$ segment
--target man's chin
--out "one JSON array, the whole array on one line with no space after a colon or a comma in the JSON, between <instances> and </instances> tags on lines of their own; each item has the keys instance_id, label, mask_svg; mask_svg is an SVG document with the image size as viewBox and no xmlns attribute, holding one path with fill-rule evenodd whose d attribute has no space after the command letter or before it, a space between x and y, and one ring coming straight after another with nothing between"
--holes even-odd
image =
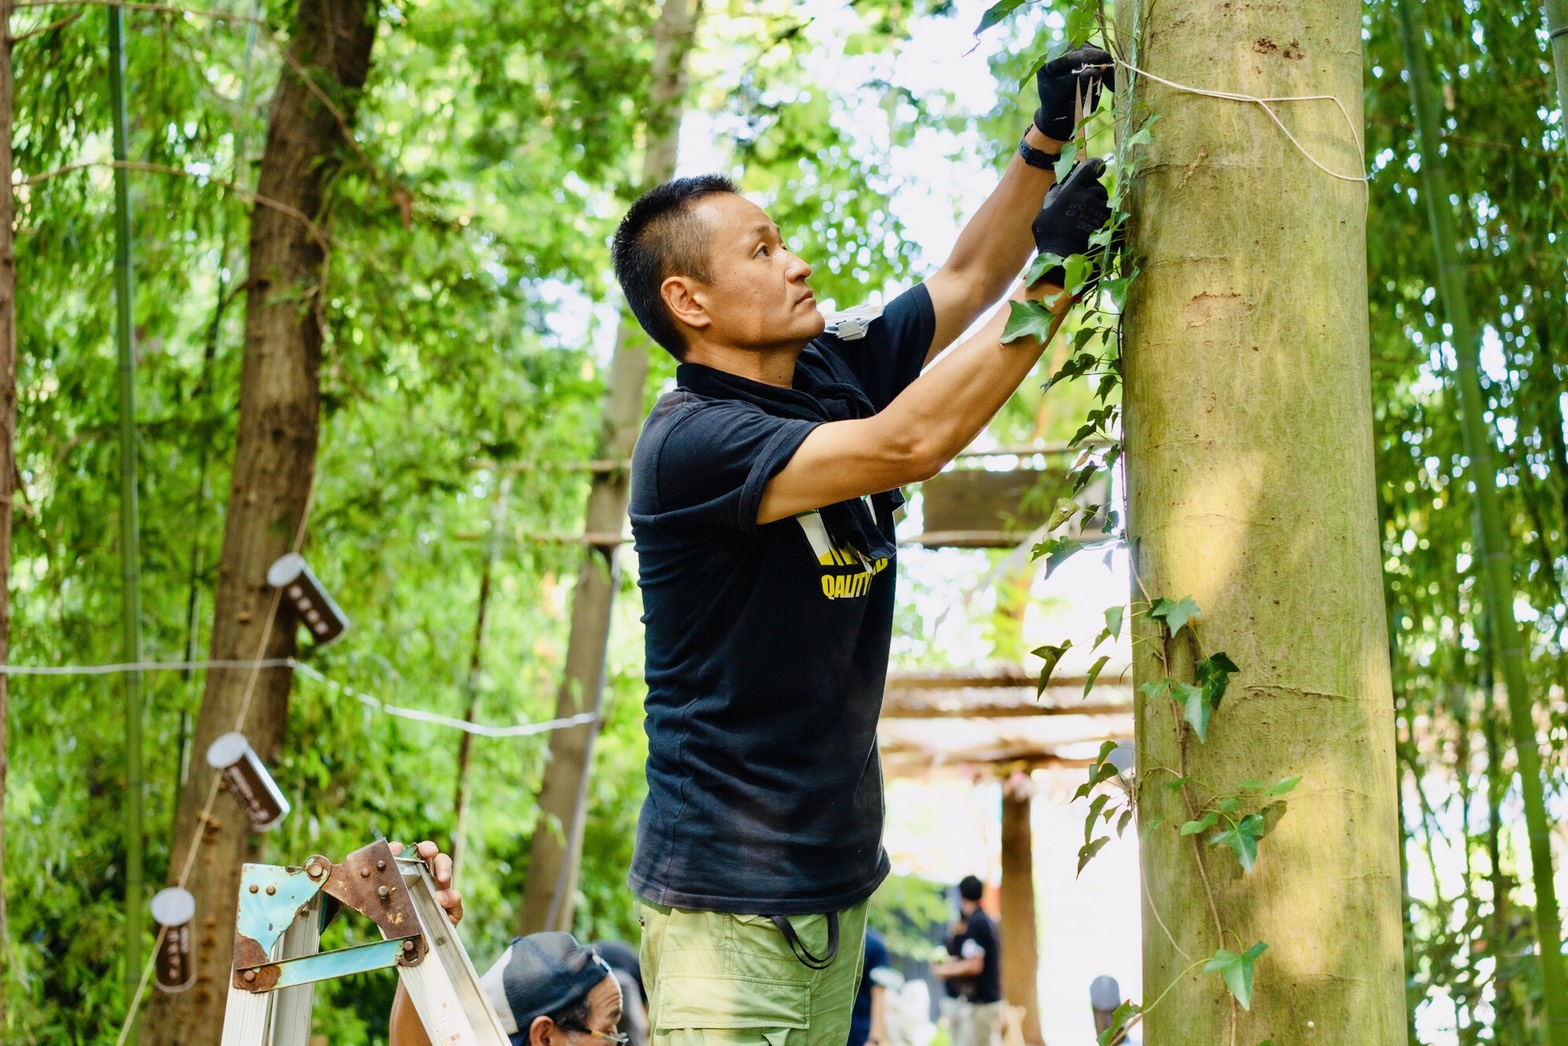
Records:
<instances>
[{"instance_id":1,"label":"man's chin","mask_svg":"<svg viewBox=\"0 0 1568 1046\"><path fill-rule=\"evenodd\" d=\"M814 338L824 333L826 326L826 321L818 307L813 304L811 308L811 317L802 325L808 337Z\"/></svg>"}]
</instances>

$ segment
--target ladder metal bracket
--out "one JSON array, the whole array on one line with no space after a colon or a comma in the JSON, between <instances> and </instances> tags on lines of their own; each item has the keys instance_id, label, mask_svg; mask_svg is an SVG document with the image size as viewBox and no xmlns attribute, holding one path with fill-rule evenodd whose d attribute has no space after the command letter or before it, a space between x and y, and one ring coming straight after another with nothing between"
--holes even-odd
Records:
<instances>
[{"instance_id":1,"label":"ladder metal bracket","mask_svg":"<svg viewBox=\"0 0 1568 1046\"><path fill-rule=\"evenodd\" d=\"M352 853L339 865L315 854L300 868L247 864L243 868L235 937L234 988L254 993L393 965L417 967L430 949L397 862L384 838ZM353 955L327 952L312 956L274 961L272 957L276 944L307 903L320 892L374 921L385 940L376 944L343 950Z\"/></svg>"},{"instance_id":2,"label":"ladder metal bracket","mask_svg":"<svg viewBox=\"0 0 1568 1046\"><path fill-rule=\"evenodd\" d=\"M422 962L428 948L419 919L394 856L386 840L379 840L348 855L341 864L332 866L323 888L327 894L375 922L385 940L403 940L397 960L398 965L415 966Z\"/></svg>"},{"instance_id":3,"label":"ladder metal bracket","mask_svg":"<svg viewBox=\"0 0 1568 1046\"><path fill-rule=\"evenodd\" d=\"M277 943L302 909L322 890L322 884L304 869L247 863L243 866L235 933L235 957L233 981L235 987L254 992L270 990L276 983L277 971L270 957Z\"/></svg>"}]
</instances>

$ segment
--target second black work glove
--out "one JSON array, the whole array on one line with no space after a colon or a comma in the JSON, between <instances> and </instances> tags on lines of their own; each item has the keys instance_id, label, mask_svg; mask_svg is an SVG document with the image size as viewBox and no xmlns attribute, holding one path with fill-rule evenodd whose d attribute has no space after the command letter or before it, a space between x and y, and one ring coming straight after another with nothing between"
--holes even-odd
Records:
<instances>
[{"instance_id":1,"label":"second black work glove","mask_svg":"<svg viewBox=\"0 0 1568 1046\"><path fill-rule=\"evenodd\" d=\"M1091 159L1075 165L1063 180L1050 189L1039 212L1032 223L1032 230L1037 249L1041 255L1054 255L1064 258L1076 254L1095 256L1104 248L1090 249L1090 237L1105 224L1111 215L1108 190L1099 179L1105 168L1104 160ZM1065 269L1058 265L1045 271L1037 281L1064 287Z\"/></svg>"},{"instance_id":2,"label":"second black work glove","mask_svg":"<svg viewBox=\"0 0 1568 1046\"><path fill-rule=\"evenodd\" d=\"M1094 46L1084 46L1068 52L1044 64L1036 75L1040 105L1034 116L1034 124L1043 134L1060 141L1069 141L1073 136L1077 105L1081 100L1084 117L1093 112L1098 103L1103 83L1113 90L1115 86L1113 57L1107 52ZM1093 71L1080 74L1075 71L1089 66Z\"/></svg>"}]
</instances>

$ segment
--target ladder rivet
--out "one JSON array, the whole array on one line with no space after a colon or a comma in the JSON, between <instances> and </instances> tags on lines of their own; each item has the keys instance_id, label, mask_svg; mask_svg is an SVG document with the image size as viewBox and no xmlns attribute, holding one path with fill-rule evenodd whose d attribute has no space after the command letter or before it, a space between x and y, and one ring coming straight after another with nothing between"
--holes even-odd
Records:
<instances>
[{"instance_id":1,"label":"ladder rivet","mask_svg":"<svg viewBox=\"0 0 1568 1046\"><path fill-rule=\"evenodd\" d=\"M247 970L244 974L244 979L248 982L253 982L256 980L257 974L255 970Z\"/></svg>"},{"instance_id":2,"label":"ladder rivet","mask_svg":"<svg viewBox=\"0 0 1568 1046\"><path fill-rule=\"evenodd\" d=\"M384 871L386 866L384 860L377 860L376 867L378 871Z\"/></svg>"},{"instance_id":3,"label":"ladder rivet","mask_svg":"<svg viewBox=\"0 0 1568 1046\"><path fill-rule=\"evenodd\" d=\"M266 893L270 896L277 894L277 889L275 885L268 885L266 889Z\"/></svg>"},{"instance_id":4,"label":"ladder rivet","mask_svg":"<svg viewBox=\"0 0 1568 1046\"><path fill-rule=\"evenodd\" d=\"M255 894L259 891L259 887L255 884L251 884L249 887L249 891L251 894Z\"/></svg>"},{"instance_id":5,"label":"ladder rivet","mask_svg":"<svg viewBox=\"0 0 1568 1046\"><path fill-rule=\"evenodd\" d=\"M403 942L403 950L408 953L413 953L416 948L414 941L410 939Z\"/></svg>"},{"instance_id":6,"label":"ladder rivet","mask_svg":"<svg viewBox=\"0 0 1568 1046\"><path fill-rule=\"evenodd\" d=\"M367 878L371 875L371 871L368 866L366 866L361 868L361 872L360 873L362 878Z\"/></svg>"},{"instance_id":7,"label":"ladder rivet","mask_svg":"<svg viewBox=\"0 0 1568 1046\"><path fill-rule=\"evenodd\" d=\"M389 889L384 885L378 886L377 893L380 898L384 901L389 898Z\"/></svg>"}]
</instances>

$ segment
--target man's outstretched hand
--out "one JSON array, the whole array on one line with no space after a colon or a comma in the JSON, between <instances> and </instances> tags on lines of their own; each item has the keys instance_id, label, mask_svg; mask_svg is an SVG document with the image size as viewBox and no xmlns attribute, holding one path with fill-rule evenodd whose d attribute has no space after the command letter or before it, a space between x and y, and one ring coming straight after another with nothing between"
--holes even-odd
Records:
<instances>
[{"instance_id":1,"label":"man's outstretched hand","mask_svg":"<svg viewBox=\"0 0 1568 1046\"><path fill-rule=\"evenodd\" d=\"M1035 126L1046 136L1064 142L1071 140L1075 129L1076 106L1081 98L1084 117L1093 112L1098 103L1103 84L1114 90L1115 85L1113 57L1107 52L1094 46L1084 46L1068 52L1046 63L1037 73L1037 88L1041 104L1034 116ZM1086 67L1108 67L1079 75L1074 71Z\"/></svg>"},{"instance_id":2,"label":"man's outstretched hand","mask_svg":"<svg viewBox=\"0 0 1568 1046\"><path fill-rule=\"evenodd\" d=\"M1107 187L1099 180L1106 166L1103 160L1091 159L1074 166L1064 179L1049 190L1042 207L1031 226L1037 249L1041 255L1050 254L1064 258L1076 254L1090 254L1089 239L1111 217ZM1059 265L1045 271L1037 282L1063 286L1064 268Z\"/></svg>"}]
</instances>

